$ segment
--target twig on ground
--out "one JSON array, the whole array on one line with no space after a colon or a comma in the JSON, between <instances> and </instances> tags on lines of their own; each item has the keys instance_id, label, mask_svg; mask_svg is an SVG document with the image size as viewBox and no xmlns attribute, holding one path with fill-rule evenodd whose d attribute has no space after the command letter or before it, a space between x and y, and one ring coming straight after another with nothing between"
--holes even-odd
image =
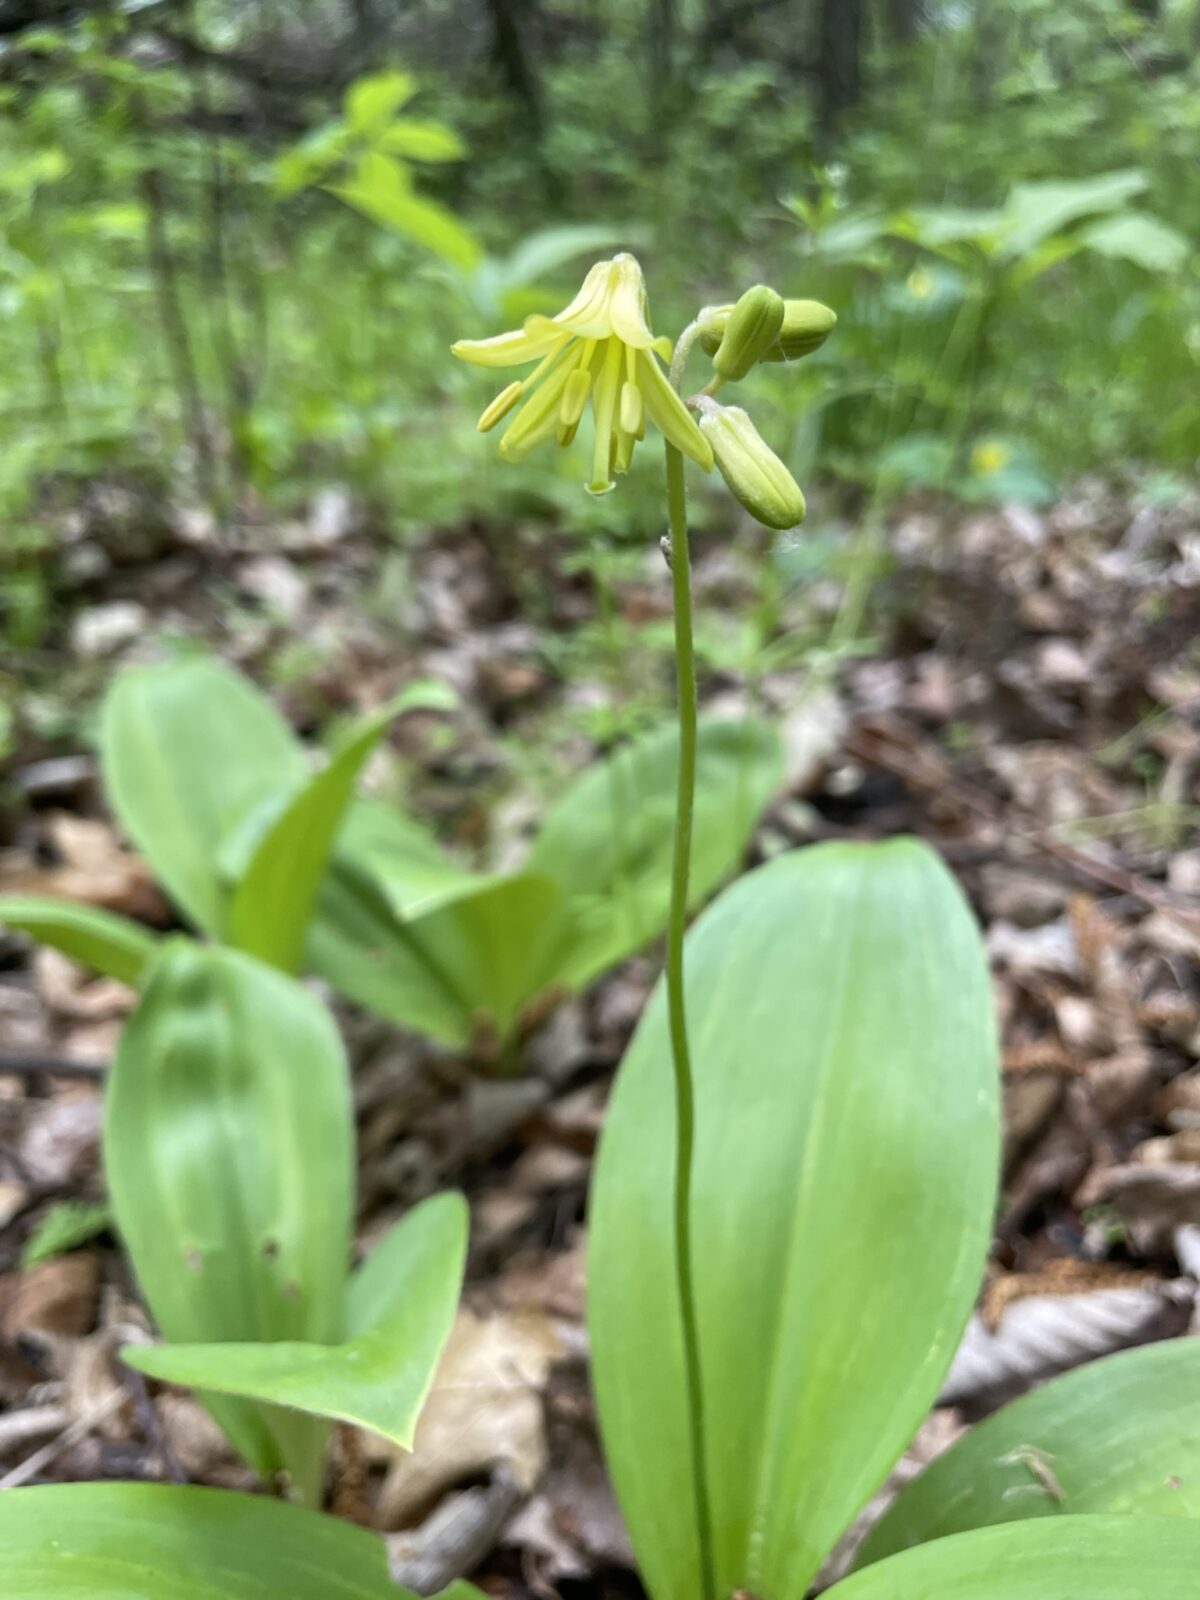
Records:
<instances>
[{"instance_id":1,"label":"twig on ground","mask_svg":"<svg viewBox=\"0 0 1200 1600\"><path fill-rule=\"evenodd\" d=\"M874 726L850 736L846 749L859 760L886 769L924 793L949 794L965 809L993 824L1017 824L1022 845L1053 857L1080 874L1162 912L1193 932L1200 927L1200 917L1185 908L1170 891L1119 866L1097 860L1057 837L1035 816L1015 804L1005 807L977 787L955 774L943 762L923 760L911 747L915 742L912 730L899 718L889 718L889 727Z\"/></svg>"},{"instance_id":2,"label":"twig on ground","mask_svg":"<svg viewBox=\"0 0 1200 1600\"><path fill-rule=\"evenodd\" d=\"M74 1060L70 1058L36 1054L0 1055L0 1076L48 1076L89 1081L100 1081L107 1075L108 1067L106 1063Z\"/></svg>"},{"instance_id":3,"label":"twig on ground","mask_svg":"<svg viewBox=\"0 0 1200 1600\"><path fill-rule=\"evenodd\" d=\"M18 1487L36 1478L41 1471L61 1454L87 1436L94 1426L106 1418L128 1399L126 1391L116 1387L97 1405L66 1426L60 1434L15 1467L0 1480L0 1491Z\"/></svg>"},{"instance_id":4,"label":"twig on ground","mask_svg":"<svg viewBox=\"0 0 1200 1600\"><path fill-rule=\"evenodd\" d=\"M25 1408L0 1417L0 1455L4 1455L15 1449L28 1445L50 1434L58 1433L70 1424L71 1414L63 1405L51 1404Z\"/></svg>"},{"instance_id":5,"label":"twig on ground","mask_svg":"<svg viewBox=\"0 0 1200 1600\"><path fill-rule=\"evenodd\" d=\"M388 1539L393 1579L421 1595L431 1595L473 1570L487 1553L495 1547L499 1535L526 1496L511 1474L499 1468L487 1486L468 1489L444 1501L418 1529Z\"/></svg>"}]
</instances>

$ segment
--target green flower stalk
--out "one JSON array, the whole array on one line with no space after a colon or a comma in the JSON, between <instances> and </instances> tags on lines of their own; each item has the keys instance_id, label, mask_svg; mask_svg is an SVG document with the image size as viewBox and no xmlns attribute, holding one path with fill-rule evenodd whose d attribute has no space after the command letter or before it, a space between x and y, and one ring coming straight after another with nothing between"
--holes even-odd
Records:
<instances>
[{"instance_id":1,"label":"green flower stalk","mask_svg":"<svg viewBox=\"0 0 1200 1600\"><path fill-rule=\"evenodd\" d=\"M785 466L764 443L744 410L720 406L710 395L722 383L744 377L758 361L789 359L818 348L837 321L832 312L813 301L784 301L774 290L759 284L731 305L708 308L683 332L676 347L651 331L643 274L634 256L624 253L591 267L576 298L554 317L531 316L520 329L479 341L460 340L451 349L462 360L486 367L536 366L499 393L480 417L479 428L486 432L515 412L499 443L502 457L516 462L545 441L571 445L589 404L595 421L590 493L607 493L628 466L649 418L664 436L679 722L679 758L665 978L675 1097L676 1146L673 1179L675 1261L690 1447L696 1465L694 1510L701 1578L699 1600L718 1600L709 1486L691 1226L695 1104L684 985L684 940L687 918L697 759L697 699L684 457L709 470L716 463L732 492L751 513L772 528L794 527L804 516L804 497ZM697 340L714 359L714 376L708 390L685 403L679 394L687 358ZM669 381L658 364L671 360Z\"/></svg>"}]
</instances>

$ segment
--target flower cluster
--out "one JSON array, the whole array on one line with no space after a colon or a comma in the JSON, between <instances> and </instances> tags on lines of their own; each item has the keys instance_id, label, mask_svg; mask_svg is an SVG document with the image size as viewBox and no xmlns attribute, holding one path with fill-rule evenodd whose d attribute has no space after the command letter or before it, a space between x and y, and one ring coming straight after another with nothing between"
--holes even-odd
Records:
<instances>
[{"instance_id":1,"label":"flower cluster","mask_svg":"<svg viewBox=\"0 0 1200 1600\"><path fill-rule=\"evenodd\" d=\"M713 397L722 384L743 378L758 362L796 359L820 347L837 321L832 311L812 300L786 300L762 284L747 291L736 303L705 308L683 337L677 365L681 367L693 339L712 356L713 377L703 392L685 404L658 363L672 359L672 342L651 332L642 270L632 254L622 253L591 268L576 298L554 317L531 315L520 329L483 340L461 340L451 347L456 356L478 366L504 368L537 363L528 375L507 385L483 411L478 428L487 432L515 411L500 441L504 459L518 462L544 441L571 444L590 403L595 423L590 493L601 494L614 488L614 475L626 472L649 417L669 443L708 471L715 463L738 502L767 527L791 528L805 515L804 497L784 463L764 443L744 409L721 406Z\"/></svg>"},{"instance_id":2,"label":"flower cluster","mask_svg":"<svg viewBox=\"0 0 1200 1600\"><path fill-rule=\"evenodd\" d=\"M539 363L527 377L509 384L484 411L478 426L486 432L519 406L519 410L500 440L501 455L514 462L548 439L570 444L590 401L596 423L590 493L599 494L614 488L613 474L627 472L636 443L644 437L647 415L670 442L708 471L713 454L686 406L671 387L657 361L671 359L671 340L655 337L648 323L645 286L640 266L632 255L623 253L591 268L576 298L555 317L530 316L522 329L479 341L462 340L452 346L453 354L476 365L501 368Z\"/></svg>"}]
</instances>

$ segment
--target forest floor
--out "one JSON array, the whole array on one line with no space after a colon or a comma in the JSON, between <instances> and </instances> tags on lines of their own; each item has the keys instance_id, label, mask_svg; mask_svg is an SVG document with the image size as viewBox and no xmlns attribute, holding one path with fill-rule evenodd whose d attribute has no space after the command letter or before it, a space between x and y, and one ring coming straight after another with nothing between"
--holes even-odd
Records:
<instances>
[{"instance_id":1,"label":"forest floor","mask_svg":"<svg viewBox=\"0 0 1200 1600\"><path fill-rule=\"evenodd\" d=\"M758 829L750 861L810 840L916 833L936 844L962 882L984 926L1002 1024L1006 1161L992 1257L979 1305L938 1406L896 1473L903 1478L972 1420L1041 1378L1109 1351L1189 1330L1200 1280L1200 532L1200 501L1163 510L1087 486L1049 512L914 505L895 514L887 538L896 566L877 591L881 632L872 653L846 657L815 686L810 662L768 673L754 691L785 726L792 776ZM627 964L526 1030L520 1076L500 1078L363 1015L345 1014L360 1121L360 1238L367 1243L413 1201L443 1186L463 1187L474 1212L467 1296L413 1456L345 1435L335 1448L334 1510L389 1533L398 1576L426 1591L471 1572L494 1594L635 1592L630 1553L600 1459L586 1375L584 1216L590 1161L613 1071L658 968L654 951ZM527 834L539 804L520 781L528 750L547 737L563 766L588 760L582 712L604 703L605 685L562 681L562 641L595 615L595 594L577 559L545 534L467 528L430 533L400 567L386 564L344 497L324 496L306 521L221 541L201 517L145 529L120 494L73 511L64 559L77 579L73 609L29 669L30 696L86 702L118 662L145 654L149 634L200 637L253 673L270 657L284 708L305 729L325 710L366 710L413 676L440 677L460 692L460 713L405 719L394 736L424 818L465 850L489 835L500 858ZM163 1478L252 1487L204 1411L185 1393L147 1392L114 1353L146 1321L111 1233L27 1267L22 1251L54 1206L101 1199L97 1147L103 1074L133 996L120 985L0 934L0 1484L94 1478ZM171 916L144 864L115 836L90 756L26 741L7 771L10 808L0 818L0 891L57 892L169 926ZM615 583L617 615L635 627L668 617L669 589L657 555ZM702 603L737 610L753 593L728 551L702 546L696 581ZM735 673L708 672L705 701L735 710L749 696ZM804 626L837 603L825 580L804 597ZM669 692L669 659L654 667Z\"/></svg>"}]
</instances>

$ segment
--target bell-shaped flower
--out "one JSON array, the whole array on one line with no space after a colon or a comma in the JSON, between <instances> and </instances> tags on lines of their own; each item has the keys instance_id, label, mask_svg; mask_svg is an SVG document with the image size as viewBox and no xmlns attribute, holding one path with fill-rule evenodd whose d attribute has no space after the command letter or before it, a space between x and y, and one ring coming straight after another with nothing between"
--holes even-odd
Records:
<instances>
[{"instance_id":1,"label":"bell-shaped flower","mask_svg":"<svg viewBox=\"0 0 1200 1600\"><path fill-rule=\"evenodd\" d=\"M538 362L531 374L508 385L483 412L478 428L487 431L520 406L500 441L500 452L508 461L518 461L551 437L564 446L572 442L589 402L593 410L595 437L590 492L600 495L614 487L613 474L627 472L636 442L644 437L647 416L673 445L708 470L714 461L711 447L658 364L672 355L671 341L654 336L648 322L646 294L642 270L633 255L623 253L590 269L576 298L555 317L530 316L521 330L478 341L462 340L452 346L453 355L479 366L502 368Z\"/></svg>"}]
</instances>

